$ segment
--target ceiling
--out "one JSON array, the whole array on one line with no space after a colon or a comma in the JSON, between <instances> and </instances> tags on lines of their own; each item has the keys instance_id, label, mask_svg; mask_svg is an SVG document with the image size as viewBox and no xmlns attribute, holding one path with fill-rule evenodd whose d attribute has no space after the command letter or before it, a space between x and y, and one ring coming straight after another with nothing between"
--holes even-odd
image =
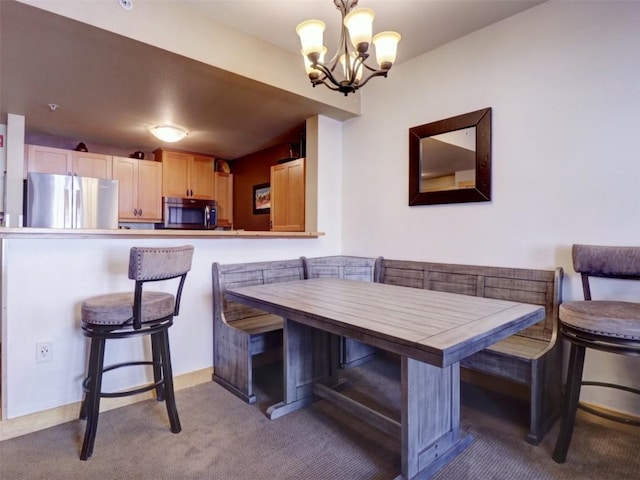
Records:
<instances>
[{"instance_id":1,"label":"ceiling","mask_svg":"<svg viewBox=\"0 0 640 480\"><path fill-rule=\"evenodd\" d=\"M177 123L189 129L189 137L172 147L234 159L276 144L284 136L304 123L305 119L320 114L344 120L335 109L315 100L290 93L161 49L11 0L0 0L0 122L5 123L7 113L24 115L27 133L79 139L88 144L111 145L125 149L149 151L164 145L147 131L168 107L180 114ZM467 34L539 4L541 0L362 0L359 6L372 8L376 13L373 31L396 30L402 34L396 65ZM182 8L189 9L287 50L298 53L300 48L295 26L303 19L318 18L326 22L325 41L330 53L335 52L340 18L332 0L167 0L181 3ZM136 4L155 0L131 0L135 9ZM55 111L47 107L51 102L60 105Z\"/></svg>"}]
</instances>

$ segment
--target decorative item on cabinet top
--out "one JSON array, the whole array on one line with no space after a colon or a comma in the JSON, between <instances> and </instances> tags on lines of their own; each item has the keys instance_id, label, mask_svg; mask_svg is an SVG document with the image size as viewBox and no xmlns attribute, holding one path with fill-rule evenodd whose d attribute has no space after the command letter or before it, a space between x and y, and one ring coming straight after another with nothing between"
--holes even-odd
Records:
<instances>
[{"instance_id":1,"label":"decorative item on cabinet top","mask_svg":"<svg viewBox=\"0 0 640 480\"><path fill-rule=\"evenodd\" d=\"M222 159L217 159L215 162L215 171L217 172L230 173L230 169L229 165L227 161Z\"/></svg>"}]
</instances>

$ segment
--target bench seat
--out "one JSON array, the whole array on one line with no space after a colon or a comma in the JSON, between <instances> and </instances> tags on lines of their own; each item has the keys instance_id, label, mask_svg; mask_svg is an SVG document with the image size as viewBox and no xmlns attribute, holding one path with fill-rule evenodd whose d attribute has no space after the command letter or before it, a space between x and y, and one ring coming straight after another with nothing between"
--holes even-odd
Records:
<instances>
[{"instance_id":1,"label":"bench seat","mask_svg":"<svg viewBox=\"0 0 640 480\"><path fill-rule=\"evenodd\" d=\"M232 327L243 331L250 335L256 335L283 329L283 318L279 316L271 314L264 314L236 320L228 322L228 325Z\"/></svg>"}]
</instances>

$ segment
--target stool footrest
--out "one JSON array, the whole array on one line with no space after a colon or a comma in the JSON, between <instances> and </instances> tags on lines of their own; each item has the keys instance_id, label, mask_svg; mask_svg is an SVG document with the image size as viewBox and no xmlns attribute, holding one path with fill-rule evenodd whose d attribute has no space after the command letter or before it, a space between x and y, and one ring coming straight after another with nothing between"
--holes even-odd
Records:
<instances>
[{"instance_id":1,"label":"stool footrest","mask_svg":"<svg viewBox=\"0 0 640 480\"><path fill-rule=\"evenodd\" d=\"M640 426L640 421L632 418L614 414L597 408L592 407L579 401L578 408L591 414L616 422L634 426ZM617 389L620 390L635 394L640 395L640 389L637 389L623 385L594 381L581 381L582 386L593 386Z\"/></svg>"},{"instance_id":2,"label":"stool footrest","mask_svg":"<svg viewBox=\"0 0 640 480\"><path fill-rule=\"evenodd\" d=\"M116 398L134 395L146 392L155 389L164 383L164 378L160 378L159 380L153 383L129 390L118 392L99 392L99 396L102 398ZM134 366L161 365L159 362L147 361L137 361L133 362L126 362L112 365L103 369L101 373L105 373L109 371L124 367ZM83 391L88 394L88 387L91 377L87 375L82 384Z\"/></svg>"}]
</instances>

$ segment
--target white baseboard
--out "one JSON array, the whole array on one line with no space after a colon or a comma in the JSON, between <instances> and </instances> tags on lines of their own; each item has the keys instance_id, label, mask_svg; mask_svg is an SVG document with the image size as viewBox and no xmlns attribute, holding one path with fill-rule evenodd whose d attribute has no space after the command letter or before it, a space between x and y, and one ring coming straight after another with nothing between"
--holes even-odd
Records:
<instances>
[{"instance_id":1,"label":"white baseboard","mask_svg":"<svg viewBox=\"0 0 640 480\"><path fill-rule=\"evenodd\" d=\"M81 402L74 403L11 419L0 421L0 441L9 439L44 429L77 419L79 414ZM179 390L212 381L213 368L211 367L174 377L174 389ZM149 391L135 396L115 398L102 398L100 411L105 411L139 402L153 397L153 393Z\"/></svg>"}]
</instances>

